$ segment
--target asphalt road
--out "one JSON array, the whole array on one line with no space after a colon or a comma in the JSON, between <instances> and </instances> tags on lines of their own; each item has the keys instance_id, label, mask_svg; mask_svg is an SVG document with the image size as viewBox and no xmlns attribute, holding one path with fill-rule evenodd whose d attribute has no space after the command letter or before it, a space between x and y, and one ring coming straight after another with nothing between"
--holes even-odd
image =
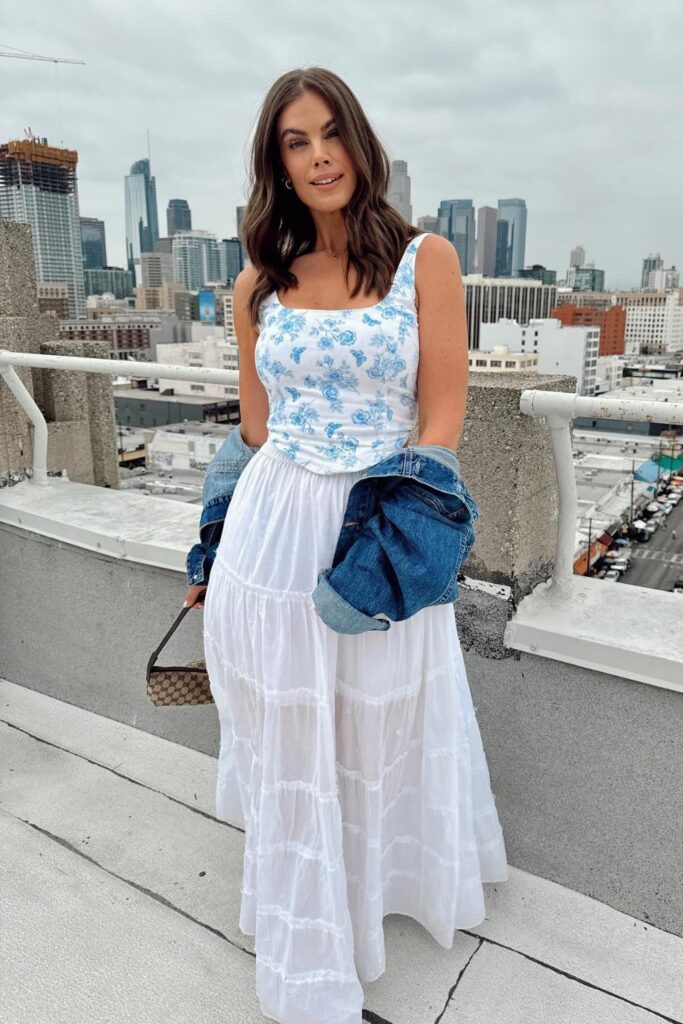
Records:
<instances>
[{"instance_id":1,"label":"asphalt road","mask_svg":"<svg viewBox=\"0 0 683 1024\"><path fill-rule=\"evenodd\" d=\"M669 591L677 577L683 577L683 499L666 518L666 524L662 523L648 543L632 542L631 552L632 558L631 567L622 577L620 582L656 589ZM676 531L676 540L672 539L672 529Z\"/></svg>"}]
</instances>

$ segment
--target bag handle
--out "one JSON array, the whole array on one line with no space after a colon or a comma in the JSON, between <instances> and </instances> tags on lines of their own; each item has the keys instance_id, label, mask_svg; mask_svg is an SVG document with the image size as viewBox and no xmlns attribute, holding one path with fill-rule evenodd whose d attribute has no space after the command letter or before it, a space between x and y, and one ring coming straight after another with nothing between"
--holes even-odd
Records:
<instances>
[{"instance_id":1,"label":"bag handle","mask_svg":"<svg viewBox=\"0 0 683 1024\"><path fill-rule=\"evenodd\" d=\"M186 607L183 607L170 628L158 646L153 652L149 660L147 667L147 680L149 681L151 671L161 651L171 636L175 631L186 614L194 607L190 605Z\"/></svg>"}]
</instances>

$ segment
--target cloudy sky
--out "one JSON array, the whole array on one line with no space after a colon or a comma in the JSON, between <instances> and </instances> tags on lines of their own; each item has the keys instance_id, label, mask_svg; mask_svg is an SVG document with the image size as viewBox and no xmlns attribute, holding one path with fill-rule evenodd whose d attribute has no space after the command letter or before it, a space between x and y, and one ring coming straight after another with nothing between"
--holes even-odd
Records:
<instances>
[{"instance_id":1,"label":"cloudy sky","mask_svg":"<svg viewBox=\"0 0 683 1024\"><path fill-rule=\"evenodd\" d=\"M358 97L391 159L406 159L412 183L413 218L436 212L440 199L472 198L476 207L514 196L525 197L528 208L526 259L565 272L571 247L583 243L588 260L605 269L608 288L638 285L642 260L650 251L660 251L666 266L683 264L683 118L682 0L398 0L342 0L338 4L283 0L0 0L0 48L84 60L85 67L0 58L0 141L23 137L25 129L79 151L80 214L105 219L109 263L122 266L124 255L124 177L133 161L146 156L149 128L162 234L168 199L186 197L192 209L193 225L227 237L235 233L235 206L245 202L249 147L260 104L274 78L294 67L321 64L343 77Z\"/></svg>"}]
</instances>

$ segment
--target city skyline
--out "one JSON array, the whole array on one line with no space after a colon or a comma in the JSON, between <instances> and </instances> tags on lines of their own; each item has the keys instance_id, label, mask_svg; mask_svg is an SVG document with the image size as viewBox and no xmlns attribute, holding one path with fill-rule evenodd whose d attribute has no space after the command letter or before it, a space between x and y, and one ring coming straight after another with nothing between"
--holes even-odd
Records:
<instances>
[{"instance_id":1,"label":"city skyline","mask_svg":"<svg viewBox=\"0 0 683 1024\"><path fill-rule=\"evenodd\" d=\"M289 12L272 5L271 34L255 33L255 19L266 13L238 3L228 14L204 2L196 8L197 28L211 18L211 39L181 31L182 12L170 8L157 12L121 1L115 12L96 11L78 0L67 0L58 12L35 0L13 24L11 47L87 61L85 67L0 60L0 82L5 100L0 111L0 138L21 139L27 126L54 145L77 149L81 217L105 220L109 263L125 267L125 222L121 182L133 163L146 158L148 128L160 220L171 198L184 197L190 205L193 227L227 238L236 234L235 208L245 203L248 153L259 106L272 80L290 67L319 63L339 73L356 93L391 160L405 160L410 178L413 219L437 214L440 203L452 196L472 196L475 210L511 195L525 198L528 210L526 264L539 263L565 275L570 249L582 243L588 261L605 270L608 289L638 286L644 256L659 251L667 266L683 264L680 225L670 211L678 208L676 138L671 132L681 77L673 43L683 25L683 9L664 0L651 18L635 3L572 6L571 20L560 3L497 5L495 19L486 21L486 8L456 7L446 21L435 0L392 20L383 1L369 9L351 2L340 14L327 10L324 28L313 6ZM383 61L369 60L380 21L388 43ZM440 28L436 35L423 31L431 18Z\"/></svg>"}]
</instances>

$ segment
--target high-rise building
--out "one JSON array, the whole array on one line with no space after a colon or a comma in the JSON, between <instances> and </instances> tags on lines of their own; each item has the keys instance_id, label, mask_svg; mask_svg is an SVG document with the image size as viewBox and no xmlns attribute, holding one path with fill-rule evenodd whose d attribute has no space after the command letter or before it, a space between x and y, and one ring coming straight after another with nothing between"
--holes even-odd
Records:
<instances>
[{"instance_id":1,"label":"high-rise building","mask_svg":"<svg viewBox=\"0 0 683 1024\"><path fill-rule=\"evenodd\" d=\"M648 278L647 290L659 291L663 291L679 287L680 274L674 265L670 268L662 268L651 271Z\"/></svg>"},{"instance_id":2,"label":"high-rise building","mask_svg":"<svg viewBox=\"0 0 683 1024\"><path fill-rule=\"evenodd\" d=\"M220 276L219 280L224 284L230 282L233 286L236 278L243 268L243 253L241 244L238 238L222 239L218 244L219 252Z\"/></svg>"},{"instance_id":3,"label":"high-rise building","mask_svg":"<svg viewBox=\"0 0 683 1024\"><path fill-rule=\"evenodd\" d=\"M664 264L660 254L659 253L651 254L643 260L641 279L641 288L645 289L649 287L649 276L652 271L661 270Z\"/></svg>"},{"instance_id":4,"label":"high-rise building","mask_svg":"<svg viewBox=\"0 0 683 1024\"><path fill-rule=\"evenodd\" d=\"M417 228L422 232L438 233L438 217L431 215L426 215L417 218Z\"/></svg>"},{"instance_id":5,"label":"high-rise building","mask_svg":"<svg viewBox=\"0 0 683 1024\"><path fill-rule=\"evenodd\" d=\"M85 316L85 294L76 167L78 160L77 151L49 146L45 137L0 143L0 217L6 220L27 223L31 226L37 280L42 283L59 282L67 285L70 317Z\"/></svg>"},{"instance_id":6,"label":"high-rise building","mask_svg":"<svg viewBox=\"0 0 683 1024\"><path fill-rule=\"evenodd\" d=\"M177 231L184 231L192 229L191 211L188 202L183 199L171 199L168 204L167 211L167 231L169 237L173 236Z\"/></svg>"},{"instance_id":7,"label":"high-rise building","mask_svg":"<svg viewBox=\"0 0 683 1024\"><path fill-rule=\"evenodd\" d=\"M411 182L408 172L407 162L403 160L395 160L391 162L390 178L387 196L387 200L404 218L408 223L412 225Z\"/></svg>"},{"instance_id":8,"label":"high-rise building","mask_svg":"<svg viewBox=\"0 0 683 1024\"><path fill-rule=\"evenodd\" d=\"M454 246L458 254L462 275L472 273L474 268L475 248L475 219L473 203L471 199L464 200L445 200L441 202L437 213L438 221L438 233L444 237L448 238Z\"/></svg>"},{"instance_id":9,"label":"high-rise building","mask_svg":"<svg viewBox=\"0 0 683 1024\"><path fill-rule=\"evenodd\" d=\"M80 229L84 269L98 269L107 265L105 228L104 222L98 219L80 217Z\"/></svg>"},{"instance_id":10,"label":"high-rise building","mask_svg":"<svg viewBox=\"0 0 683 1024\"><path fill-rule=\"evenodd\" d=\"M111 294L117 299L124 299L133 295L133 281L132 274L129 270L118 267L104 267L84 270L86 292L87 296Z\"/></svg>"},{"instance_id":11,"label":"high-rise building","mask_svg":"<svg viewBox=\"0 0 683 1024\"><path fill-rule=\"evenodd\" d=\"M497 227L497 210L493 207L483 206L477 210L477 233L475 251L475 272L487 277L491 277L495 275L496 257Z\"/></svg>"},{"instance_id":12,"label":"high-rise building","mask_svg":"<svg viewBox=\"0 0 683 1024\"><path fill-rule=\"evenodd\" d=\"M498 201L496 257L495 277L518 277L518 271L525 267L525 255L527 216L527 210L525 200L518 198L513 198Z\"/></svg>"},{"instance_id":13,"label":"high-rise building","mask_svg":"<svg viewBox=\"0 0 683 1024\"><path fill-rule=\"evenodd\" d=\"M159 236L155 177L151 176L149 159L142 159L132 164L130 173L125 179L126 254L127 266L134 274L136 283L140 282L140 253L154 251Z\"/></svg>"},{"instance_id":14,"label":"high-rise building","mask_svg":"<svg viewBox=\"0 0 683 1024\"><path fill-rule=\"evenodd\" d=\"M177 232L173 237L173 259L174 279L188 290L196 290L210 283L217 283L220 279L220 260L217 240L214 234L201 230Z\"/></svg>"},{"instance_id":15,"label":"high-rise building","mask_svg":"<svg viewBox=\"0 0 683 1024\"><path fill-rule=\"evenodd\" d=\"M574 283L573 287L580 291L600 292L604 291L605 277L605 270L596 269L592 265L574 269Z\"/></svg>"},{"instance_id":16,"label":"high-rise building","mask_svg":"<svg viewBox=\"0 0 683 1024\"><path fill-rule=\"evenodd\" d=\"M242 249L242 262L244 267L249 261L250 263L247 250L242 233L242 225L246 212L246 206L236 206L236 233Z\"/></svg>"},{"instance_id":17,"label":"high-rise building","mask_svg":"<svg viewBox=\"0 0 683 1024\"><path fill-rule=\"evenodd\" d=\"M141 273L142 287L160 287L164 285L174 283L173 270L173 258L171 253L158 251L151 253L141 253Z\"/></svg>"},{"instance_id":18,"label":"high-rise building","mask_svg":"<svg viewBox=\"0 0 683 1024\"><path fill-rule=\"evenodd\" d=\"M575 268L580 268L584 266L585 260L585 251L584 247L579 245L571 250L569 266Z\"/></svg>"},{"instance_id":19,"label":"high-rise building","mask_svg":"<svg viewBox=\"0 0 683 1024\"><path fill-rule=\"evenodd\" d=\"M531 317L548 317L552 308L557 304L557 288L552 285L546 285L535 279L508 279L488 278L478 274L463 277L469 345L470 349L478 349L481 324L494 323L504 317L512 317L522 324L528 323Z\"/></svg>"},{"instance_id":20,"label":"high-rise building","mask_svg":"<svg viewBox=\"0 0 683 1024\"><path fill-rule=\"evenodd\" d=\"M518 277L525 279L536 279L547 285L556 285L557 281L557 271L546 269L543 265L535 264L531 267L522 269L518 271Z\"/></svg>"}]
</instances>

